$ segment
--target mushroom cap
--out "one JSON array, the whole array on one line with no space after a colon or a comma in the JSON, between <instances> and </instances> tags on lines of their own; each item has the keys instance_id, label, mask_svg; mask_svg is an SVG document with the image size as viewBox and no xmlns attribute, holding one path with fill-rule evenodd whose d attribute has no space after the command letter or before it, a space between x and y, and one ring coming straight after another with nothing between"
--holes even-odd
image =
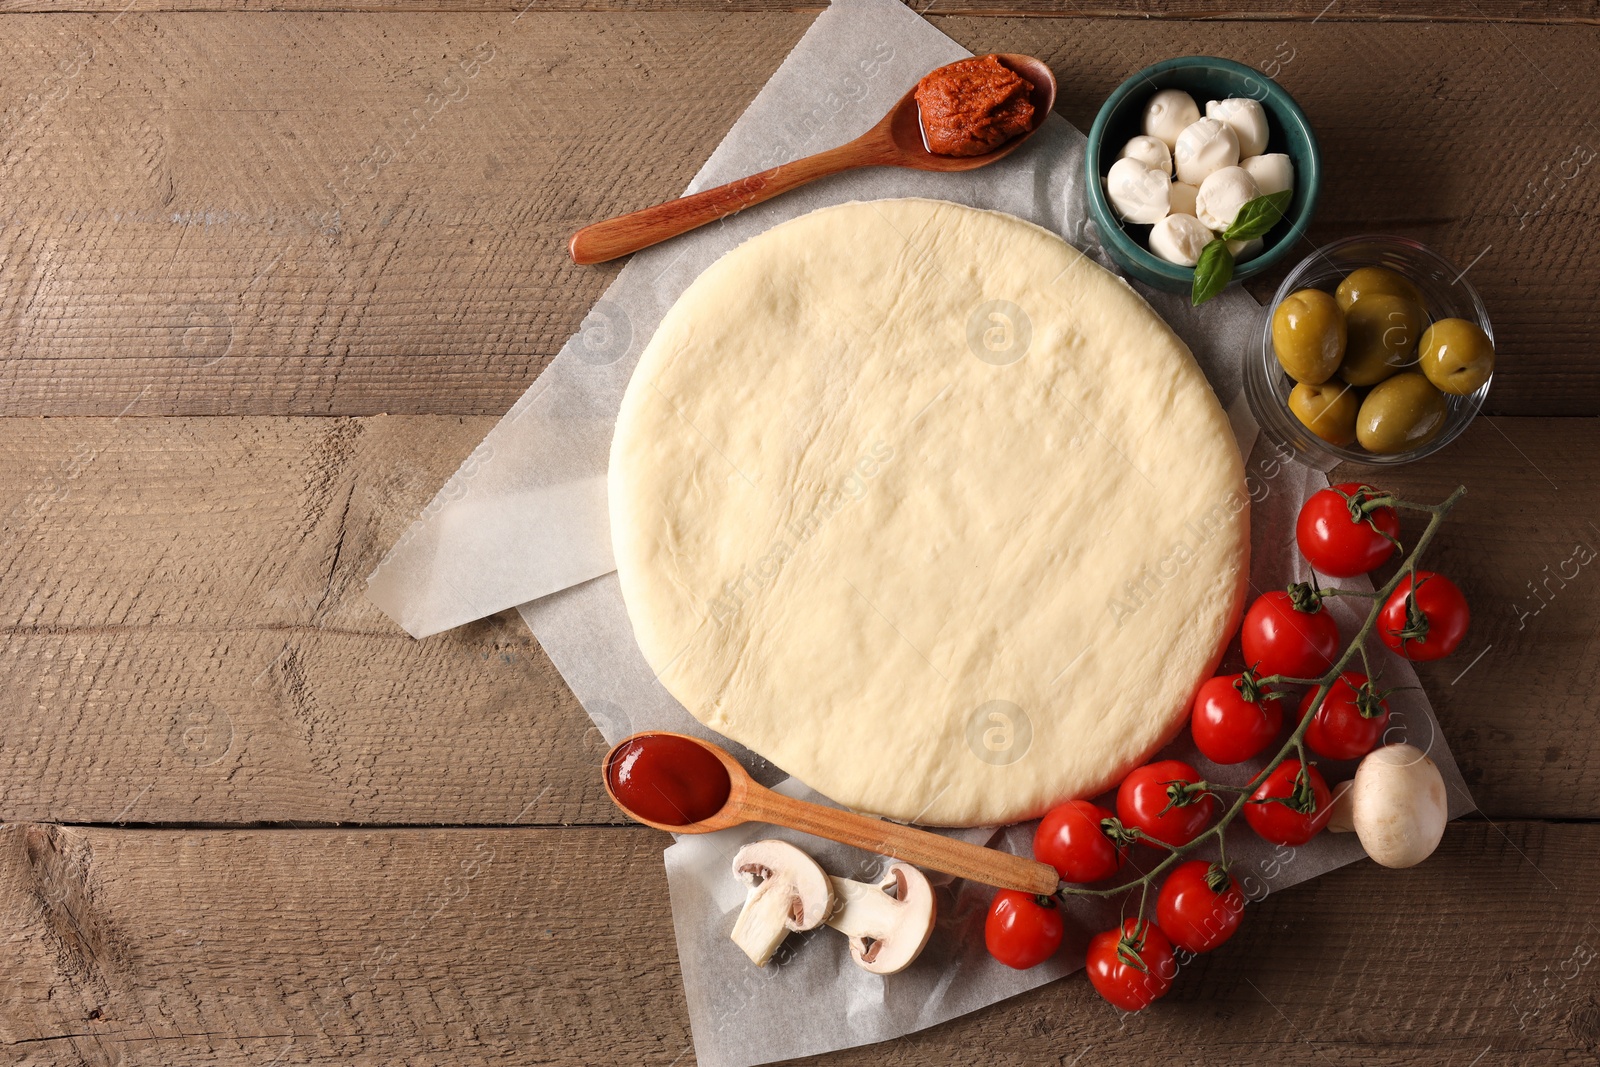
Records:
<instances>
[{"instance_id":1,"label":"mushroom cap","mask_svg":"<svg viewBox=\"0 0 1600 1067\"><path fill-rule=\"evenodd\" d=\"M785 925L790 931L807 931L821 925L833 910L834 900L833 884L826 872L807 854L792 844L776 839L767 839L746 844L736 854L732 863L733 873L745 884L752 887L752 895L783 894L788 900Z\"/></svg>"},{"instance_id":2,"label":"mushroom cap","mask_svg":"<svg viewBox=\"0 0 1600 1067\"><path fill-rule=\"evenodd\" d=\"M1403 868L1419 863L1437 848L1449 818L1448 799L1442 776L1434 762L1423 752L1410 745L1396 744L1373 750L1360 763L1349 796L1351 821L1364 849L1374 861L1386 867Z\"/></svg>"}]
</instances>

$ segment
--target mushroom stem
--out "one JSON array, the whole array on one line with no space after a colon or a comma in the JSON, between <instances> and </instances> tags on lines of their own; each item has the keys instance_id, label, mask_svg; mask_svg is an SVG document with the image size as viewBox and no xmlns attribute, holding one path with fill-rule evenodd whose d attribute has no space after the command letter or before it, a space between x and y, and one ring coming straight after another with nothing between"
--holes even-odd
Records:
<instances>
[{"instance_id":1,"label":"mushroom stem","mask_svg":"<svg viewBox=\"0 0 1600 1067\"><path fill-rule=\"evenodd\" d=\"M792 901L786 892L768 890L774 883L774 879L768 878L750 891L733 927L731 938L756 965L766 965L790 931Z\"/></svg>"}]
</instances>

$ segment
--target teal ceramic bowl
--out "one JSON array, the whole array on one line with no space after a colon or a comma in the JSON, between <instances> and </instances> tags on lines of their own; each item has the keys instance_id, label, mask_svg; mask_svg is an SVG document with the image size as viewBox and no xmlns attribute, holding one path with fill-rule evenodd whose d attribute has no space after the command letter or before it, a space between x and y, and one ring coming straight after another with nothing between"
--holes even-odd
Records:
<instances>
[{"instance_id":1,"label":"teal ceramic bowl","mask_svg":"<svg viewBox=\"0 0 1600 1067\"><path fill-rule=\"evenodd\" d=\"M1192 287L1193 269L1164 261L1147 250L1150 226L1121 222L1107 200L1103 179L1129 139L1142 133L1142 109L1156 91L1172 88L1189 92L1204 114L1206 101L1244 96L1260 101L1271 125L1267 152L1287 153L1295 167L1294 195L1286 218L1265 236L1262 253L1235 266L1234 282L1258 275L1289 255L1311 222L1321 184L1321 153L1308 120L1289 94L1259 71L1233 61L1216 57L1194 56L1169 59L1144 69L1123 82L1103 104L1090 130L1086 158L1088 204L1106 251L1130 276L1159 289L1187 293Z\"/></svg>"}]
</instances>

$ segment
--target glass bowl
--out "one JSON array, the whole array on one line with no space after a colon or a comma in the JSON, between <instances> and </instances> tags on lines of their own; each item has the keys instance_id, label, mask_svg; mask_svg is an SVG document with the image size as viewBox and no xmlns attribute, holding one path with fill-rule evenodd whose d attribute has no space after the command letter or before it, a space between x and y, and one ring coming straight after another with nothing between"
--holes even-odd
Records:
<instances>
[{"instance_id":1,"label":"glass bowl","mask_svg":"<svg viewBox=\"0 0 1600 1067\"><path fill-rule=\"evenodd\" d=\"M1390 466L1412 462L1440 450L1461 434L1482 406L1492 383L1492 377L1470 395L1446 395L1445 424L1435 437L1414 450L1389 454L1370 453L1357 445L1342 447L1326 442L1306 428L1286 406L1293 383L1278 363L1271 339L1272 314L1282 300L1299 289L1314 288L1332 292L1344 277L1359 267L1382 266L1409 278L1422 291L1428 322L1458 317L1478 324L1493 343L1493 330L1481 298L1459 269L1421 243L1397 236L1361 235L1322 246L1295 267L1278 288L1263 320L1260 345L1246 355L1243 378L1247 401L1264 434L1299 461L1326 471L1344 462L1373 466Z\"/></svg>"}]
</instances>

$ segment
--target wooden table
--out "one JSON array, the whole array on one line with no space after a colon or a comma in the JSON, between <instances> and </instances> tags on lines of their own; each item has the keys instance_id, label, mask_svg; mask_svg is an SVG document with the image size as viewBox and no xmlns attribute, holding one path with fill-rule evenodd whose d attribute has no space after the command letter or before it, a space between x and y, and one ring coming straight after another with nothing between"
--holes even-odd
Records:
<instances>
[{"instance_id":1,"label":"wooden table","mask_svg":"<svg viewBox=\"0 0 1600 1067\"><path fill-rule=\"evenodd\" d=\"M7 952L0 966L0 1037L6 1062L47 1064L688 1063L692 1054L656 832L619 824L595 773L603 742L523 625L511 613L416 643L364 600L364 576L570 334L616 269L572 267L562 246L580 223L677 194L811 21L815 6L776 0L441 0L410 12L397 0L3 0L0 123L0 507L4 507L0 745L0 906ZM1592 0L1318 0L1221 11L1200 1L948 0L928 14L967 48L1037 53L1061 76L1060 113L1085 129L1100 99L1131 70L1176 53L1227 54L1276 76L1313 117L1330 170L1313 239L1377 230L1419 237L1471 271L1498 328L1501 362L1488 415L1446 453L1394 475L1395 487L1426 500L1470 488L1435 558L1472 597L1476 626L1462 655L1420 671L1483 814L1452 825L1437 856L1408 873L1361 863L1266 899L1229 946L1188 968L1158 1009L1120 1021L1077 976L899 1042L826 1057L837 1064L1079 1063L1568 1064L1600 1059L1600 644L1600 456L1596 230L1600 207L1600 5Z\"/></svg>"}]
</instances>

